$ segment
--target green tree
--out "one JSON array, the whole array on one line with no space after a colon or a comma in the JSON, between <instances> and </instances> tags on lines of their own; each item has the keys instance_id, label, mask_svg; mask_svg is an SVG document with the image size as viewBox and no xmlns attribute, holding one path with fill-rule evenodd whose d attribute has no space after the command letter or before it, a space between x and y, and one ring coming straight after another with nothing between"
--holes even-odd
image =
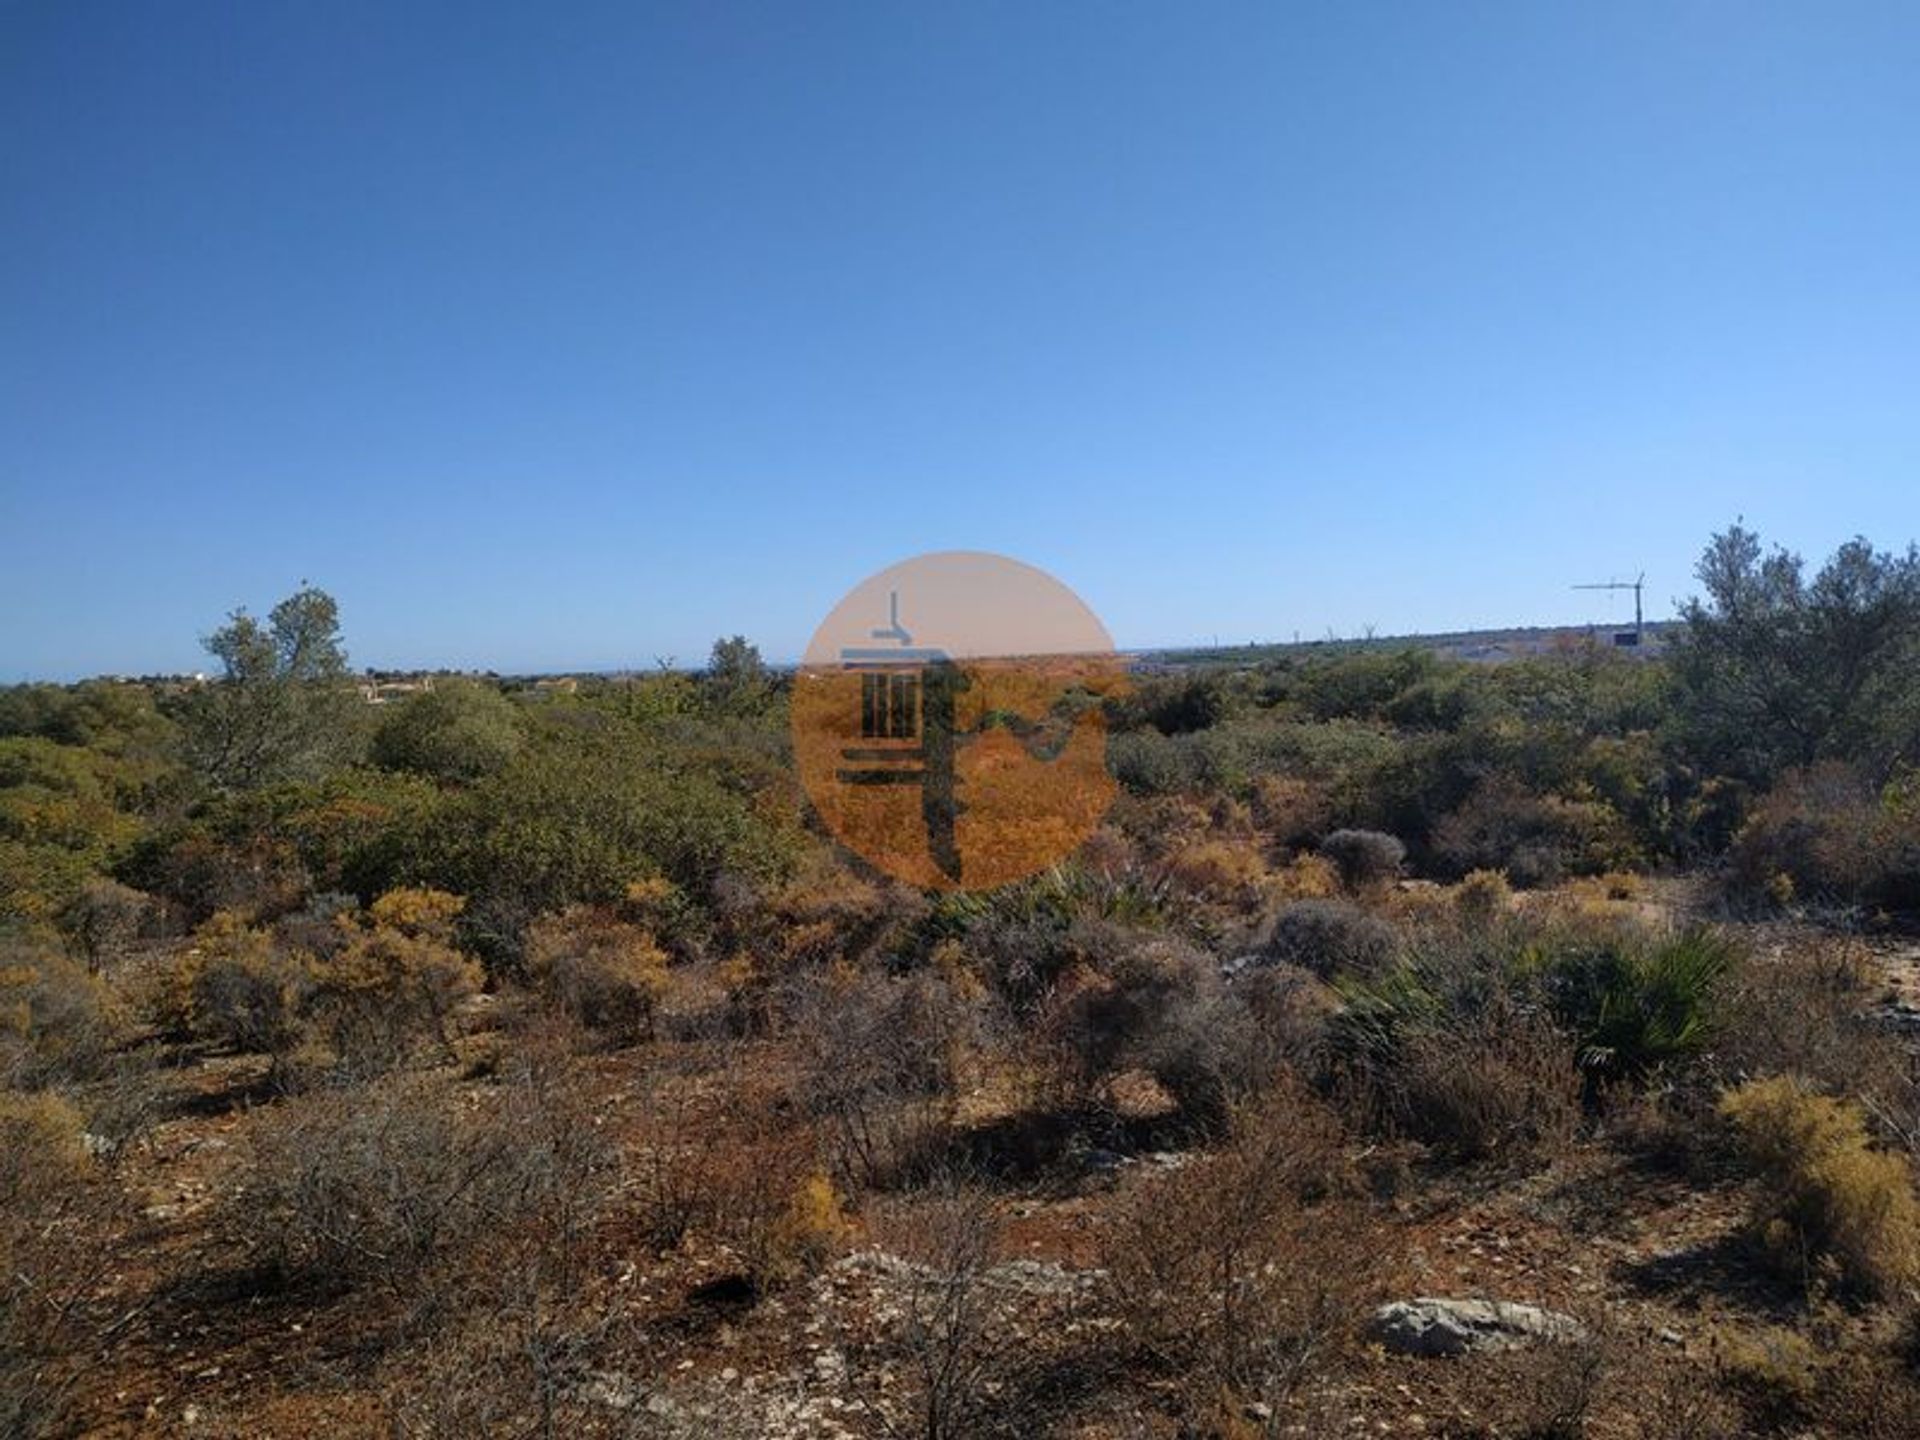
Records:
<instances>
[{"instance_id":1,"label":"green tree","mask_svg":"<svg viewBox=\"0 0 1920 1440\"><path fill-rule=\"evenodd\" d=\"M450 781L472 781L503 768L518 752L523 741L520 710L494 687L462 679L444 679L390 709L374 730L372 757L381 766Z\"/></svg>"},{"instance_id":2,"label":"green tree","mask_svg":"<svg viewBox=\"0 0 1920 1440\"><path fill-rule=\"evenodd\" d=\"M771 691L771 679L758 648L740 634L714 641L704 681L709 696L717 708L738 713L752 712L763 706Z\"/></svg>"},{"instance_id":3,"label":"green tree","mask_svg":"<svg viewBox=\"0 0 1920 1440\"><path fill-rule=\"evenodd\" d=\"M1920 756L1920 551L1878 552L1863 538L1843 544L1809 582L1801 557L1779 548L1766 552L1758 535L1736 524L1710 541L1696 572L1706 594L1688 602L1673 658L1685 741L1705 766L1764 784L1786 768L1832 758L1852 761L1881 776Z\"/></svg>"},{"instance_id":4,"label":"green tree","mask_svg":"<svg viewBox=\"0 0 1920 1440\"><path fill-rule=\"evenodd\" d=\"M188 697L184 714L189 758L203 777L220 789L249 789L282 780L312 777L348 757L362 734L358 701L348 677L336 602L322 590L307 585L272 608L265 626L241 608L202 643L221 664L223 674Z\"/></svg>"}]
</instances>

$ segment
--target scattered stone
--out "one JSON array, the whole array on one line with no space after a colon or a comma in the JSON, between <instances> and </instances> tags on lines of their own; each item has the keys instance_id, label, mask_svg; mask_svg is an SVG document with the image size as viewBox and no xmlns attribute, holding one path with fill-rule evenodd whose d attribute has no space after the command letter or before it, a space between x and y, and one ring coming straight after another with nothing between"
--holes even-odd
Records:
<instances>
[{"instance_id":1,"label":"scattered stone","mask_svg":"<svg viewBox=\"0 0 1920 1440\"><path fill-rule=\"evenodd\" d=\"M616 1371L597 1371L589 1373L578 1394L584 1402L618 1410L629 1410L639 1399L639 1389L625 1373Z\"/></svg>"},{"instance_id":2,"label":"scattered stone","mask_svg":"<svg viewBox=\"0 0 1920 1440\"><path fill-rule=\"evenodd\" d=\"M1498 1301L1420 1297L1413 1300L1389 1303L1375 1311L1368 1328L1369 1337L1393 1353L1432 1357L1514 1348L1536 1341L1567 1342L1584 1338L1585 1330L1573 1317L1529 1305Z\"/></svg>"}]
</instances>

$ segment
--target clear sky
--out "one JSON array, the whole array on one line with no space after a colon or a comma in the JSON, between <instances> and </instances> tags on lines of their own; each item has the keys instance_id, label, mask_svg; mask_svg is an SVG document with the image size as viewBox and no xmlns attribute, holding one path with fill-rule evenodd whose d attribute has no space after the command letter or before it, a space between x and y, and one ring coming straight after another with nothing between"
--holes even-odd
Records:
<instances>
[{"instance_id":1,"label":"clear sky","mask_svg":"<svg viewBox=\"0 0 1920 1440\"><path fill-rule=\"evenodd\" d=\"M203 666L196 640L237 603L262 611L306 577L337 595L354 663L560 669L696 660L722 631L791 657L845 588L892 561L929 548L994 549L1047 568L1081 592L1124 646L1617 618L1629 607L1567 586L1647 570L1650 614L1666 614L1707 535L1736 517L1814 556L1858 531L1889 547L1920 534L1920 8L1908 3L968 3L592 5L9 0L0 5L0 679Z\"/></svg>"}]
</instances>

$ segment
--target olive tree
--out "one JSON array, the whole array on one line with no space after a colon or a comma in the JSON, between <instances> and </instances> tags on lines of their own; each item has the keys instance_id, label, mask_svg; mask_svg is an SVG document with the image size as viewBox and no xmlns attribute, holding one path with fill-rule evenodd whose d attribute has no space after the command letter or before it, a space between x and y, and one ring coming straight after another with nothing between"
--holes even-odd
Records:
<instances>
[{"instance_id":1,"label":"olive tree","mask_svg":"<svg viewBox=\"0 0 1920 1440\"><path fill-rule=\"evenodd\" d=\"M1920 550L1878 552L1863 538L1844 543L1810 580L1801 557L1780 548L1765 552L1759 536L1737 524L1711 540L1696 571L1706 594L1687 602L1673 656L1685 739L1698 758L1715 770L1767 784L1784 769L1830 759L1856 762L1881 775L1920 756Z\"/></svg>"},{"instance_id":2,"label":"olive tree","mask_svg":"<svg viewBox=\"0 0 1920 1440\"><path fill-rule=\"evenodd\" d=\"M241 608L202 643L221 666L221 675L191 693L183 709L189 757L197 770L215 787L228 790L249 789L284 780L308 778L349 757L360 737L359 708L347 671L347 657L340 638L337 603L325 591L305 586L273 607L265 625Z\"/></svg>"}]
</instances>

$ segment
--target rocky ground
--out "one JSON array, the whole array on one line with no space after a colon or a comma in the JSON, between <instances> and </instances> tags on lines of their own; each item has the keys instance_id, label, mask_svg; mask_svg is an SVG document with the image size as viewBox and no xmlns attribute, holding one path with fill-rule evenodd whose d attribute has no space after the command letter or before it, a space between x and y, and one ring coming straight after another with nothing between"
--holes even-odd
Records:
<instances>
[{"instance_id":1,"label":"rocky ground","mask_svg":"<svg viewBox=\"0 0 1920 1440\"><path fill-rule=\"evenodd\" d=\"M1803 1310L1805 1296L1762 1276L1743 1247L1747 1194L1738 1178L1659 1165L1602 1135L1588 1136L1542 1169L1446 1164L1414 1147L1377 1147L1357 1157L1385 1223L1379 1302L1414 1306L1379 1313L1347 1360L1313 1379L1296 1418L1249 1414L1250 1433L1513 1434L1488 1397L1548 1394L1556 1387L1608 1394L1585 1433L1628 1435L1653 1406L1682 1406L1728 1334L1763 1333ZM215 1223L256 1132L278 1121L258 1060L192 1052L167 1073L167 1113L116 1161L137 1205L121 1224L102 1286L125 1315L81 1386L85 1433L106 1436L302 1436L386 1434L395 1377L378 1344L395 1297L251 1293ZM941 1279L887 1243L917 1222L911 1208L856 1215L839 1253L815 1274L757 1300L736 1283L733 1257L698 1237L662 1255L622 1236L617 1202L598 1235L582 1308L591 1357L565 1369L564 1433L679 1436L873 1436L899 1432L919 1379L883 1341L922 1316ZM996 1250L977 1278L1006 1385L1026 1388L1000 1405L1027 1408L1035 1432L1101 1437L1175 1433L1156 1418L1154 1388L1102 1373L1101 1241L1116 1204L1186 1158L1163 1149L1127 1154L1095 1149L1039 1177L995 1192ZM640 1110L672 1085L694 1093L719 1083L718 1072L683 1047L657 1046L591 1056L578 1071L599 1122L623 1147L641 1144ZM1920 1027L1920 946L1878 944L1890 1017ZM475 1359L456 1350L407 1362L459 1371ZM448 1078L482 1103L485 1078Z\"/></svg>"}]
</instances>

